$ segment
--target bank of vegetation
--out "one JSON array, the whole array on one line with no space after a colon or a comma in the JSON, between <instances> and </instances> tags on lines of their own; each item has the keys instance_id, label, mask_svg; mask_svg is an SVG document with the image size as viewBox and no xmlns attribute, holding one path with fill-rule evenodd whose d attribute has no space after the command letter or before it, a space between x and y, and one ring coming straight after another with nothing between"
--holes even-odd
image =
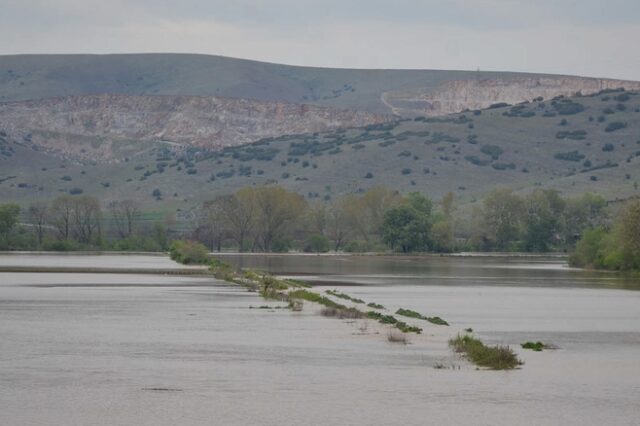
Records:
<instances>
[{"instance_id":1,"label":"bank of vegetation","mask_svg":"<svg viewBox=\"0 0 640 426\"><path fill-rule=\"evenodd\" d=\"M576 246L576 250L570 257L570 264L574 266L625 271L640 271L640 200L636 200L627 204L616 217L612 226L608 227L597 227L586 231Z\"/></svg>"},{"instance_id":2,"label":"bank of vegetation","mask_svg":"<svg viewBox=\"0 0 640 426\"><path fill-rule=\"evenodd\" d=\"M143 212L134 200L111 201L104 205L94 197L83 195L63 195L49 202L37 202L25 207L14 204L0 204L0 250L88 250L167 251L175 240L197 241L205 245L208 251L270 252L302 251L320 253L329 251L344 252L392 252L407 253L471 251L527 252L574 251L572 265L622 270L639 269L638 243L635 238L640 220L637 210L638 201L630 201L617 217L602 196L587 193L577 197L562 197L557 191L540 189L524 196L505 188L492 191L473 209L459 210L452 192L436 202L417 192L402 194L379 186L363 193L349 194L334 200L310 203L302 196L276 185L240 189L232 194L214 198L192 214L192 220L178 227L175 217L153 217ZM201 263L203 253L191 253L190 263Z\"/></svg>"}]
</instances>

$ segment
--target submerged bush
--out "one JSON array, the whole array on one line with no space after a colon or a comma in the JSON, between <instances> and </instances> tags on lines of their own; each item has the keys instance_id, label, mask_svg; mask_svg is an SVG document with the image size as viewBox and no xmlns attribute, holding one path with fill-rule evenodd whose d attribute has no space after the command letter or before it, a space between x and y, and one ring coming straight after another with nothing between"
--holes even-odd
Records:
<instances>
[{"instance_id":1,"label":"submerged bush","mask_svg":"<svg viewBox=\"0 0 640 426\"><path fill-rule=\"evenodd\" d=\"M520 346L524 349L528 349L539 352L543 350L546 346L545 344L539 341L535 342L528 341Z\"/></svg>"},{"instance_id":2,"label":"submerged bush","mask_svg":"<svg viewBox=\"0 0 640 426\"><path fill-rule=\"evenodd\" d=\"M173 241L169 249L170 257L177 262L184 264L205 264L209 263L210 259L207 248L200 243L193 241L181 240Z\"/></svg>"},{"instance_id":3,"label":"submerged bush","mask_svg":"<svg viewBox=\"0 0 640 426\"><path fill-rule=\"evenodd\" d=\"M463 336L459 335L455 338L450 340L449 344L456 352L464 354L469 360L478 366L496 370L501 370L512 369L522 364L513 351L507 346L487 346L479 340L468 334Z\"/></svg>"},{"instance_id":4,"label":"submerged bush","mask_svg":"<svg viewBox=\"0 0 640 426\"><path fill-rule=\"evenodd\" d=\"M401 315L407 317L425 320L431 323L438 325L444 325L448 326L449 325L446 321L439 317L428 317L424 316L418 312L407 309L400 308L396 312L396 314Z\"/></svg>"}]
</instances>

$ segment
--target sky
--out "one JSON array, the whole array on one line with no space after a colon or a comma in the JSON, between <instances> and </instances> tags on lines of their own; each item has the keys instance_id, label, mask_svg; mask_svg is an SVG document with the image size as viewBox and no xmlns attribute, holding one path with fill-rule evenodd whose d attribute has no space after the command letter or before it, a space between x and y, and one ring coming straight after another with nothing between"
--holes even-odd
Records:
<instances>
[{"instance_id":1,"label":"sky","mask_svg":"<svg viewBox=\"0 0 640 426\"><path fill-rule=\"evenodd\" d=\"M265 0L0 0L0 54L49 53L121 53L166 52L213 54L288 64L326 67L363 68L492 70L553 73L640 80L640 0Z\"/></svg>"}]
</instances>

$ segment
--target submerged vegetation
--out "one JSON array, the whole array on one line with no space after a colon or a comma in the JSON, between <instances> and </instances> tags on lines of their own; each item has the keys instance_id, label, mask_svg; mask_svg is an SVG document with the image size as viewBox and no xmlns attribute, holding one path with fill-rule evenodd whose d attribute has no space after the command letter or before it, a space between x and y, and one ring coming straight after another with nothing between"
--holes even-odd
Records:
<instances>
[{"instance_id":1,"label":"submerged vegetation","mask_svg":"<svg viewBox=\"0 0 640 426\"><path fill-rule=\"evenodd\" d=\"M541 350L545 349L549 347L543 343L539 341L535 342L528 341L520 346L524 349L529 349L538 352L543 351Z\"/></svg>"},{"instance_id":2,"label":"submerged vegetation","mask_svg":"<svg viewBox=\"0 0 640 426\"><path fill-rule=\"evenodd\" d=\"M348 300L354 303L360 304L364 304L365 303L362 299L354 298L344 293L341 293L336 290L327 290L326 293L333 296L343 299Z\"/></svg>"},{"instance_id":3,"label":"submerged vegetation","mask_svg":"<svg viewBox=\"0 0 640 426\"><path fill-rule=\"evenodd\" d=\"M433 324L438 325L443 325L447 326L449 325L446 321L439 317L427 317L417 312L407 309L401 308L396 311L396 314L401 315L407 317L425 320Z\"/></svg>"},{"instance_id":4,"label":"submerged vegetation","mask_svg":"<svg viewBox=\"0 0 640 426\"><path fill-rule=\"evenodd\" d=\"M455 338L450 340L449 344L455 352L463 354L472 362L480 367L496 370L504 370L513 369L523 364L508 346L488 346L471 335L466 334L464 335L459 335Z\"/></svg>"}]
</instances>

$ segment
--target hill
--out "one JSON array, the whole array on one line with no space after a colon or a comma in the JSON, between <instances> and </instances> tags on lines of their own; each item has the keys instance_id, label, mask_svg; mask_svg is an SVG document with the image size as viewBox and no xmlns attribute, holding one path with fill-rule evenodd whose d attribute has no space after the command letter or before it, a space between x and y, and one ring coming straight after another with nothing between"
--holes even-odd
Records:
<instances>
[{"instance_id":1,"label":"hill","mask_svg":"<svg viewBox=\"0 0 640 426\"><path fill-rule=\"evenodd\" d=\"M0 129L7 138L23 142L34 149L48 152L58 157L82 161L115 162L139 155L148 149L148 143L159 142L176 151L188 148L215 149L246 144L262 138L291 134L310 133L379 123L393 120L392 116L335 108L267 101L197 96L171 96L86 95L37 100L0 103Z\"/></svg>"},{"instance_id":2,"label":"hill","mask_svg":"<svg viewBox=\"0 0 640 426\"><path fill-rule=\"evenodd\" d=\"M0 134L0 199L26 203L35 199L48 199L67 192L92 194L103 200L135 198L148 210L180 209L184 211L215 195L230 192L245 186L277 183L305 195L309 200L330 199L345 193L359 192L376 185L384 185L404 192L418 191L436 198L452 190L461 202L472 202L499 184L525 192L537 188L555 188L568 195L591 191L600 193L610 200L637 195L640 178L640 94L632 91L606 91L592 96L564 97L471 111L436 118L420 117L332 131L266 138L251 144L217 151L193 147L177 151L158 141L144 141L145 150L120 162L71 161L41 150L29 143Z\"/></svg>"},{"instance_id":3,"label":"hill","mask_svg":"<svg viewBox=\"0 0 640 426\"><path fill-rule=\"evenodd\" d=\"M422 115L441 115L469 109L484 108L498 102L516 103L541 96L547 98L579 92L586 94L612 88L640 89L640 83L617 80L519 73L424 70L370 70L297 67L215 56L178 54L131 54L127 55L26 55L0 56L0 102L101 94L193 96L211 96L309 104L387 114L391 113L409 116Z\"/></svg>"}]
</instances>

